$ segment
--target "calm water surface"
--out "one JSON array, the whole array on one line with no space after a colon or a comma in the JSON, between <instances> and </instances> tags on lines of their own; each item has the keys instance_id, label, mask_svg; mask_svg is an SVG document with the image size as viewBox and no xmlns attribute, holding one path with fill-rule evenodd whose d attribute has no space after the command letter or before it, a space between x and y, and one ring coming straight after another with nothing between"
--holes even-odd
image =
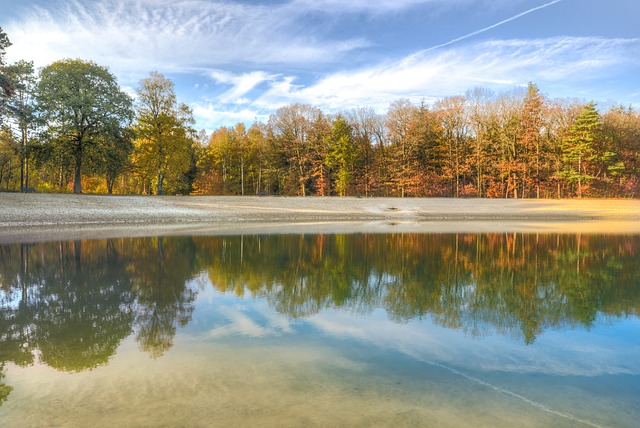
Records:
<instances>
[{"instance_id":1,"label":"calm water surface","mask_svg":"<svg viewBox=\"0 0 640 428\"><path fill-rule=\"evenodd\" d=\"M529 234L408 234L301 235L277 235L138 238L0 245L0 426L461 426L597 426L635 427L640 419L640 236Z\"/></svg>"}]
</instances>

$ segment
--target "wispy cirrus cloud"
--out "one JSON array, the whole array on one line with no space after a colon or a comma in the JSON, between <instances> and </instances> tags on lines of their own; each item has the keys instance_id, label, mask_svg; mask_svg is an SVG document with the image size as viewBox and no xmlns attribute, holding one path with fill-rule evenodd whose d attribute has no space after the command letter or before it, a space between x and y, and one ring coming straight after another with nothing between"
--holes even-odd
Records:
<instances>
[{"instance_id":1,"label":"wispy cirrus cloud","mask_svg":"<svg viewBox=\"0 0 640 428\"><path fill-rule=\"evenodd\" d=\"M90 58L110 65L114 68L128 71L158 69L181 72L202 68L233 64L236 68L244 64L287 64L291 63L311 65L334 62L346 53L368 46L369 42L363 37L340 39L318 37L314 28L308 28L296 18L302 10L295 13L290 4L272 5L252 5L220 1L195 0L187 2L173 2L161 0L100 0L93 2L72 1L59 2L55 7L31 7L20 21L9 22L6 28L15 47L9 52L18 58L33 59L39 65L45 65L62 57Z\"/></svg>"},{"instance_id":2,"label":"wispy cirrus cloud","mask_svg":"<svg viewBox=\"0 0 640 428\"><path fill-rule=\"evenodd\" d=\"M385 107L391 102L403 97L417 101L434 99L462 93L475 86L483 86L498 90L509 89L533 81L542 85L567 86L567 92L577 84L583 83L586 88L592 80L607 76L614 76L617 71L640 67L640 39L608 39L593 37L560 37L540 40L496 40L439 51L423 51L406 57L396 62L389 62L362 69L332 73L307 86L295 86L292 78L275 83L253 103L265 109L271 109L284 103L295 102L311 103L325 109L333 110L365 105Z\"/></svg>"},{"instance_id":3,"label":"wispy cirrus cloud","mask_svg":"<svg viewBox=\"0 0 640 428\"><path fill-rule=\"evenodd\" d=\"M391 12L400 12L410 10L416 7L423 6L428 6L433 8L437 11L448 10L462 6L474 4L478 4L492 8L498 8L523 2L524 0L377 0L373 1L369 0L292 0L291 4L292 8L310 11L321 11L328 14L355 13L365 13L376 15Z\"/></svg>"},{"instance_id":4,"label":"wispy cirrus cloud","mask_svg":"<svg viewBox=\"0 0 640 428\"><path fill-rule=\"evenodd\" d=\"M214 70L210 72L210 76L220 85L231 86L226 91L217 97L218 102L227 103L243 104L247 99L243 97L257 86L265 82L275 81L278 77L277 75L271 75L263 71L255 71L236 75L232 73L220 70Z\"/></svg>"}]
</instances>

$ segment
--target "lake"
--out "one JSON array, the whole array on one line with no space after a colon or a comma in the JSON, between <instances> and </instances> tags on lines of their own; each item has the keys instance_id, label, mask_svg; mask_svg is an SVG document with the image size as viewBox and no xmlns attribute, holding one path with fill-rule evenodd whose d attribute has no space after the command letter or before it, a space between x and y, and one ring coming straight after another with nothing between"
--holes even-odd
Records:
<instances>
[{"instance_id":1,"label":"lake","mask_svg":"<svg viewBox=\"0 0 640 428\"><path fill-rule=\"evenodd\" d=\"M133 238L9 244L0 245L0 425L9 427L56 426L352 426L635 427L640 419L640 235L512 233L474 234L355 234L280 234Z\"/></svg>"}]
</instances>

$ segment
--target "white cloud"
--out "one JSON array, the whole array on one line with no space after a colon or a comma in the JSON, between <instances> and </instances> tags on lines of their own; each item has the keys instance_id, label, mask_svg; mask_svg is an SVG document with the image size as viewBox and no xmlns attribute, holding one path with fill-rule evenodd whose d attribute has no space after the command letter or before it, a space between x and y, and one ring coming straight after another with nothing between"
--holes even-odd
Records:
<instances>
[{"instance_id":1,"label":"white cloud","mask_svg":"<svg viewBox=\"0 0 640 428\"><path fill-rule=\"evenodd\" d=\"M478 3L484 6L494 9L500 8L506 6L511 6L525 0L372 0L292 0L292 8L313 11L322 11L328 14L355 13L367 13L377 15L392 12L406 11L417 6L426 5L431 6L433 11L455 8L465 4Z\"/></svg>"},{"instance_id":2,"label":"white cloud","mask_svg":"<svg viewBox=\"0 0 640 428\"><path fill-rule=\"evenodd\" d=\"M40 66L65 57L79 57L107 64L116 70L148 72L154 68L166 72L184 72L202 68L233 64L309 64L330 63L350 51L368 46L369 42L362 38L335 40L327 40L314 37L314 28L306 28L290 5L260 6L229 2L196 0L180 2L149 0L100 0L88 3L75 0L63 3L59 8L32 7L23 19L10 21L5 27L14 45L8 53L11 60L32 59Z\"/></svg>"},{"instance_id":3,"label":"white cloud","mask_svg":"<svg viewBox=\"0 0 640 428\"><path fill-rule=\"evenodd\" d=\"M363 11L379 13L397 10L403 10L417 5L429 3L442 3L444 0L378 0L374 1L368 0L293 0L294 7L315 10L321 10L329 13L333 13Z\"/></svg>"},{"instance_id":4,"label":"white cloud","mask_svg":"<svg viewBox=\"0 0 640 428\"><path fill-rule=\"evenodd\" d=\"M190 105L197 122L198 129L205 129L209 132L221 126L232 126L240 122L250 124L256 121L266 122L270 113L246 106L238 108L239 104L225 105L197 102Z\"/></svg>"},{"instance_id":5,"label":"white cloud","mask_svg":"<svg viewBox=\"0 0 640 428\"><path fill-rule=\"evenodd\" d=\"M228 72L218 70L214 70L209 73L213 79L220 84L233 86L222 94L218 96L218 102L225 103L245 104L250 100L242 97L257 86L264 82L276 80L277 75L270 75L261 71L257 71L235 75Z\"/></svg>"},{"instance_id":6,"label":"white cloud","mask_svg":"<svg viewBox=\"0 0 640 428\"><path fill-rule=\"evenodd\" d=\"M408 98L417 103L423 101L429 103L443 97L460 94L476 86L488 87L498 91L526 85L530 80L537 83L544 89L553 86L563 96L579 96L576 87L590 88L593 81L638 66L640 55L640 39L608 39L592 37L560 37L540 40L497 40L433 51L425 50L393 62L389 61L354 70L342 70L321 76L317 81L304 85L297 76L271 74L260 71L237 74L217 70L210 74L217 83L232 86L209 104L200 104L193 108L199 122L203 119L209 128L234 124L239 121L250 123L257 119L263 121L279 107L296 102L311 104L329 112L342 111L361 106L372 107L383 113L390 103L400 98ZM591 91L588 97L598 99L598 93Z\"/></svg>"},{"instance_id":7,"label":"white cloud","mask_svg":"<svg viewBox=\"0 0 640 428\"><path fill-rule=\"evenodd\" d=\"M386 349L394 349L425 362L447 368L464 366L468 371L535 373L558 375L597 376L607 374L640 374L640 365L633 356L640 352L640 347L630 347L623 338L612 337L605 331L546 332L540 335L533 346L514 346L513 339L499 335L490 335L479 341L471 339L463 332L439 326L427 320L412 320L403 325L389 322L381 310L366 319L339 311L327 310L308 318L308 322L326 334L335 337L359 340ZM620 320L631 328L638 324L637 320Z\"/></svg>"},{"instance_id":8,"label":"white cloud","mask_svg":"<svg viewBox=\"0 0 640 428\"><path fill-rule=\"evenodd\" d=\"M405 97L417 102L423 99L427 101L439 98L463 93L474 86L488 86L494 89L509 89L533 81L543 86L547 84L563 84L570 86L582 82L588 85L590 80L610 75L631 65L637 66L640 55L640 39L607 39L591 37L561 37L539 40L517 40L491 41L444 50L419 52L392 63L377 64L372 67L351 71L339 71L324 77L312 84L304 87L291 85L294 79L290 77L275 84L255 101L255 105L267 109L272 109L279 104L291 102L309 103L328 110L346 109L358 106L386 106L397 99Z\"/></svg>"}]
</instances>

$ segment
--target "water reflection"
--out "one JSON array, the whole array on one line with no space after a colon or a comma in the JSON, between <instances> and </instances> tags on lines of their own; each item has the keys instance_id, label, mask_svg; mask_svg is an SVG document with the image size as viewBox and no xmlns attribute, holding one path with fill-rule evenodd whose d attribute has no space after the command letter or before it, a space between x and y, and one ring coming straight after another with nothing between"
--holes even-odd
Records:
<instances>
[{"instance_id":1,"label":"water reflection","mask_svg":"<svg viewBox=\"0 0 640 428\"><path fill-rule=\"evenodd\" d=\"M10 361L20 366L27 366L34 363L34 354L38 355L41 362L61 371L76 372L94 368L107 362L123 339L134 333L141 349L155 358L171 347L176 328L189 322L196 293L185 284L199 270L194 266L195 250L194 242L188 239L168 240L156 238L145 239L65 242L0 246L0 284L2 288L0 312L0 362Z\"/></svg>"},{"instance_id":2,"label":"water reflection","mask_svg":"<svg viewBox=\"0 0 640 428\"><path fill-rule=\"evenodd\" d=\"M429 316L443 326L463 329L475 335L497 332L512 335L530 343L544 330L579 326L592 327L598 313L619 317L637 313L640 296L640 263L638 253L640 238L635 236L586 236L518 234L424 235L418 234L392 235L333 235L299 236L291 235L196 239L207 258L208 272L212 284L222 291L263 296L279 311L294 317L307 316L329 307L345 307L358 312L368 312L375 308L384 308L392 320L400 321Z\"/></svg>"},{"instance_id":3,"label":"water reflection","mask_svg":"<svg viewBox=\"0 0 640 428\"><path fill-rule=\"evenodd\" d=\"M594 326L598 319L637 315L640 298L640 236L509 234L428 235L420 234L357 235L276 235L121 239L5 245L0 247L0 381L5 362L29 367L35 359L62 372L85 371L107 363L123 339L133 334L141 350L156 358L172 347L177 328L190 323L197 291L193 279L204 273L217 290L264 298L276 310L291 317L306 317L328 308L339 308L363 314L382 307L393 321L402 322L428 316L441 325L479 335L498 333L511 336L530 344L545 330ZM0 405L11 392L11 387L0 383Z\"/></svg>"}]
</instances>

